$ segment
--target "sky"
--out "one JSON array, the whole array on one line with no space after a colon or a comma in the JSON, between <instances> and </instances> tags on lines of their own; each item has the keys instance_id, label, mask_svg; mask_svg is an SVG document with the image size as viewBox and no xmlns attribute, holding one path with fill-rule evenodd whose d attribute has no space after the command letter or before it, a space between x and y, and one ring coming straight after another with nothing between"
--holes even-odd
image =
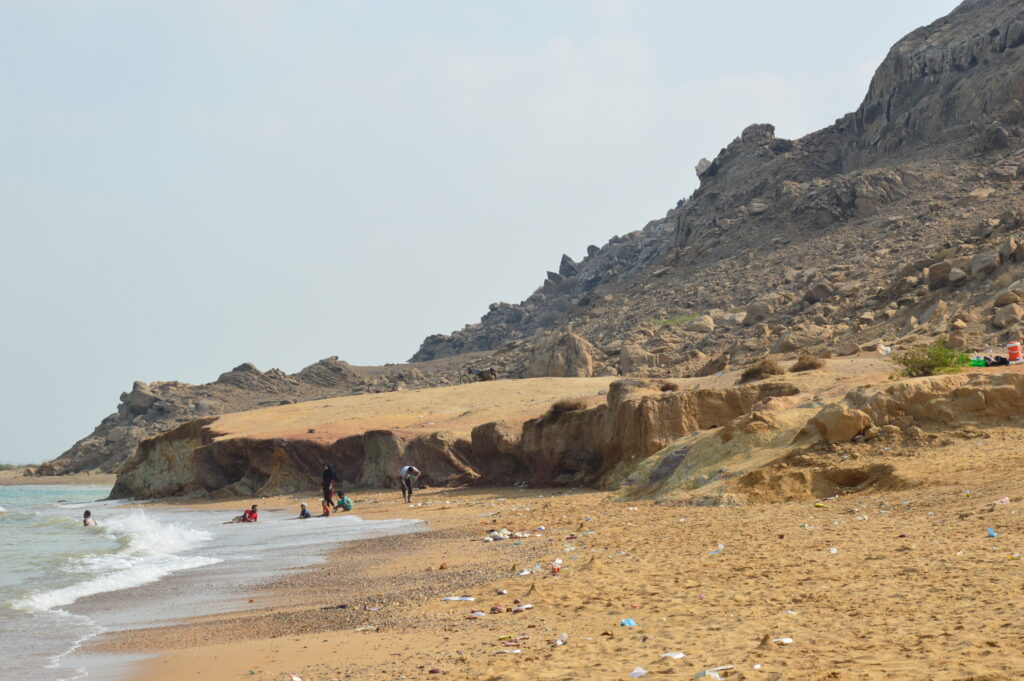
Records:
<instances>
[{"instance_id":1,"label":"sky","mask_svg":"<svg viewBox=\"0 0 1024 681\"><path fill-rule=\"evenodd\" d=\"M493 301L517 302L529 296L565 253L579 260L588 246L642 227L696 189L695 163L713 157L749 123L771 122L780 136L794 138L821 128L857 107L878 64L896 39L952 10L957 0L862 0L858 3L734 0L525 0L515 3L419 0L174 0L0 0L0 394L1 462L38 462L55 457L94 428L135 380L207 382L242 362L293 372L328 355L362 365L406 361L424 337L478 321Z\"/></svg>"}]
</instances>

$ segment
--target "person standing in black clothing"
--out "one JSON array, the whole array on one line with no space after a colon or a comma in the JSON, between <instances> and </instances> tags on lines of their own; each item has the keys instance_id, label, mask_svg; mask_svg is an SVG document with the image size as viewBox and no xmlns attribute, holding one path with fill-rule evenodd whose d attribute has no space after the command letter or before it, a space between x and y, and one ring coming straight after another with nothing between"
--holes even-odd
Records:
<instances>
[{"instance_id":1,"label":"person standing in black clothing","mask_svg":"<svg viewBox=\"0 0 1024 681\"><path fill-rule=\"evenodd\" d=\"M338 478L332 467L325 462L323 466L322 483L323 499L329 503L333 503L334 489L334 485Z\"/></svg>"}]
</instances>

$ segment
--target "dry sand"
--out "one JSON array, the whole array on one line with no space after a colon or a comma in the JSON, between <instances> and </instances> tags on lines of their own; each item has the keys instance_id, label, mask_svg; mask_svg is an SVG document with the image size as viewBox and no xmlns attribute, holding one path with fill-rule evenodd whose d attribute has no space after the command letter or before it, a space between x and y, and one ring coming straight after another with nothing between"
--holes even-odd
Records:
<instances>
[{"instance_id":1,"label":"dry sand","mask_svg":"<svg viewBox=\"0 0 1024 681\"><path fill-rule=\"evenodd\" d=\"M1024 678L1024 635L1021 631L1024 564L1012 555L1024 550L1022 430L997 429L986 438L967 433L921 447L894 445L888 450L840 449L835 456L891 464L904 489L855 494L823 502L709 508L612 501L614 494L595 492L564 494L532 490L430 491L417 500L431 504L412 509L397 502L396 493L371 495L356 508L363 518L422 516L434 529L420 537L363 541L338 550L327 563L281 581L242 612L106 641L118 649L161 651L137 676L150 681L193 679L281 679L286 671L309 681L336 679L624 679L639 665L653 677L683 678L720 665L734 665L733 679L880 679L995 680ZM544 537L486 543L479 540L490 527L532 531L545 525ZM467 620L471 610L513 606L516 598L535 607L521 614L505 612ZM443 602L442 595L476 596L475 602ZM540 563L543 570L526 578L513 572ZM565 567L554 577L549 566L560 557ZM563 632L569 635L565 646L552 643ZM683 659L663 658L669 651L686 653ZM618 626L625 617L636 621L637 627Z\"/></svg>"}]
</instances>

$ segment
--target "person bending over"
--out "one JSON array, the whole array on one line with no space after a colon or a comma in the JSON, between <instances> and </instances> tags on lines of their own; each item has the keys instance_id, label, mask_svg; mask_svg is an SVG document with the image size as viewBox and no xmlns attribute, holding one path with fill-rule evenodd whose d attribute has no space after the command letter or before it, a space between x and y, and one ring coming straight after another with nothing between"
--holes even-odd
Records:
<instances>
[{"instance_id":1,"label":"person bending over","mask_svg":"<svg viewBox=\"0 0 1024 681\"><path fill-rule=\"evenodd\" d=\"M407 465L400 470L400 475L403 497L403 501L410 503L415 483L417 479L421 474L420 470L413 466Z\"/></svg>"}]
</instances>

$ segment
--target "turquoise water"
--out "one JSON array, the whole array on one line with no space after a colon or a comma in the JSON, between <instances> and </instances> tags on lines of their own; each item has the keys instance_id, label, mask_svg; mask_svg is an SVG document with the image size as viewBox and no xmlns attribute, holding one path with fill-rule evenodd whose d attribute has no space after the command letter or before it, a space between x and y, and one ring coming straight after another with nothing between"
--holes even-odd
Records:
<instances>
[{"instance_id":1,"label":"turquoise water","mask_svg":"<svg viewBox=\"0 0 1024 681\"><path fill-rule=\"evenodd\" d=\"M231 610L237 606L240 588L249 587L279 572L317 563L328 549L344 540L423 529L417 520L364 521L353 515L296 521L292 512L262 512L258 525L223 524L241 511L150 509L141 504L107 501L108 486L0 486L0 641L0 681L72 681L102 672L73 654L81 644L103 632L165 624L191 616ZM82 514L88 507L101 526L83 527ZM195 589L201 587L205 598L194 599Z\"/></svg>"},{"instance_id":2,"label":"turquoise water","mask_svg":"<svg viewBox=\"0 0 1024 681\"><path fill-rule=\"evenodd\" d=\"M45 681L74 677L63 673L58 656L73 649L78 642L98 633L99 627L87 617L78 616L56 608L27 608L25 601L50 588L77 582L75 571L85 567L80 561L89 556L110 555L118 550L118 540L100 528L82 528L79 506L106 497L110 487L94 486L56 486L0 486L0 558L0 658L10 663L0 674L1 681L18 681L29 678Z\"/></svg>"}]
</instances>

